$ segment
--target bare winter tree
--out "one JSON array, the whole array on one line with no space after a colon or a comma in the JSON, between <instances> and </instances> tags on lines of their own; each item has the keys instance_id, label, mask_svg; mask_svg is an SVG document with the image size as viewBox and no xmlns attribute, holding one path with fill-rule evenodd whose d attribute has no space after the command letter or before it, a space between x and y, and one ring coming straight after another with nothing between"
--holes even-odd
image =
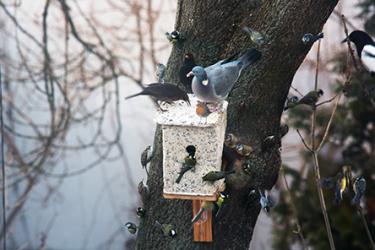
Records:
<instances>
[{"instance_id":1,"label":"bare winter tree","mask_svg":"<svg viewBox=\"0 0 375 250\"><path fill-rule=\"evenodd\" d=\"M11 229L37 183L43 183L46 187L43 200L47 202L57 190L64 178L81 174L109 160L121 159L124 167L124 177L135 190L136 185L130 177L129 162L120 139L123 132L123 122L120 113L121 87L130 82L134 84L142 85L145 77L151 75L157 63L156 54L168 48L166 39L161 40L154 27L160 17L163 1L159 1L157 5L150 0L143 2L130 0L122 1L107 0L100 3L58 0L46 0L33 4L17 1L0 1L0 10L2 14L1 34L3 46L0 51L4 85L4 134L7 172L6 187L13 195L8 199L6 213L7 227L0 231L0 239L11 238ZM56 168L59 162L80 153L90 153L93 157L87 160L86 165L74 165L62 170ZM119 227L119 231L105 244L110 245L121 232ZM29 6L38 7L37 13L28 13ZM89 128L90 134L81 135L82 128ZM18 247L22 242L15 242L13 246ZM108 19L108 13L117 17ZM49 237L46 230L43 239ZM21 244L29 247L30 242ZM109 125L112 129L106 130Z\"/></svg>"},{"instance_id":2,"label":"bare winter tree","mask_svg":"<svg viewBox=\"0 0 375 250\"><path fill-rule=\"evenodd\" d=\"M227 131L237 134L247 143L258 149L265 137L279 133L280 119L287 94L294 75L310 48L301 42L301 38L306 32L315 33L320 31L336 5L338 0L296 1L274 1L268 0L257 6L259 1L200 1L196 0L190 1L179 0L175 26L186 38L185 42L174 45L168 64L167 81L178 82L178 70L182 63L183 53L193 52L198 63L205 66L254 45L242 31L242 27L247 25L264 33L266 41L259 49L263 54L262 59L253 67L244 73L228 98L229 106ZM152 197L143 204L149 212L147 217L141 222L137 240L137 249L248 249L260 208L258 201L248 198L249 191L255 188L271 189L277 179L281 160L277 146L266 152L259 150L251 157L251 174L246 174L236 165L232 166L237 170L233 177L227 179L227 191L231 197L219 217L215 219L213 224L214 240L213 244L194 243L191 222L192 215L191 201L167 200L163 198L161 131L158 127L155 137L156 156L152 161L148 183ZM172 238L164 237L154 226L155 220L165 223L173 223L178 231L178 237Z\"/></svg>"}]
</instances>

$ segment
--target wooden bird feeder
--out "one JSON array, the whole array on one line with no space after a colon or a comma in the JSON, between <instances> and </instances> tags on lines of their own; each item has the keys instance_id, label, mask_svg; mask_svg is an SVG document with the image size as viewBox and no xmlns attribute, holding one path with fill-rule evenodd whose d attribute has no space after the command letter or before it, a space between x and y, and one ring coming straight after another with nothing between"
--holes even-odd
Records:
<instances>
[{"instance_id":1,"label":"wooden bird feeder","mask_svg":"<svg viewBox=\"0 0 375 250\"><path fill-rule=\"evenodd\" d=\"M210 114L207 118L203 118L197 115L195 110L197 99L190 95L191 107L182 102L170 105L166 111L158 113L156 122L162 126L163 160L163 194L165 198L172 199L184 199L193 200L193 216L199 211L201 201L216 201L217 197L217 193L224 190L225 186L223 179L212 183L201 180L205 174L211 171L220 171L222 163L222 155L226 125L226 120L227 102L224 102L221 108L217 111ZM211 213L204 213L204 217L195 223L194 228L194 241L212 241L212 222ZM178 177L185 158L188 154L186 150L188 146L194 146L196 151L195 155L196 161L195 169L187 171L183 176L180 182L176 183Z\"/></svg>"}]
</instances>

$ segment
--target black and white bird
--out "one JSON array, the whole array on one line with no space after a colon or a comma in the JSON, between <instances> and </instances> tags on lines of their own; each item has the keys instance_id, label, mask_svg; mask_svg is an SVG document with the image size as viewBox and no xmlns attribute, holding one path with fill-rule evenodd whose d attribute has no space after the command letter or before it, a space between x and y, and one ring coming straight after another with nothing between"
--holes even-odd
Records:
<instances>
[{"instance_id":1,"label":"black and white bird","mask_svg":"<svg viewBox=\"0 0 375 250\"><path fill-rule=\"evenodd\" d=\"M354 30L356 31L351 32L347 39L345 39L341 42L347 42L348 39L355 44L357 52L358 55L364 67L369 71L372 76L375 76L375 43L374 41L366 32L358 30Z\"/></svg>"},{"instance_id":2,"label":"black and white bird","mask_svg":"<svg viewBox=\"0 0 375 250\"><path fill-rule=\"evenodd\" d=\"M216 103L220 103L226 99L241 74L242 70L246 68L261 58L261 52L253 48L246 51L243 55L236 60L226 59L220 61L208 67L204 68L200 66L195 66L187 76L194 75L192 82L192 90L195 95L201 102Z\"/></svg>"}]
</instances>

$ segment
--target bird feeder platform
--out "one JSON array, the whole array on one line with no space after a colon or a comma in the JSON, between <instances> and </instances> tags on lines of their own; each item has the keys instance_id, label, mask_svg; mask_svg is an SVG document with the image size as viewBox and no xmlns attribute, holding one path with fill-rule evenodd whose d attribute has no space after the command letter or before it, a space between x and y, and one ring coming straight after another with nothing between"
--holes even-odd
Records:
<instances>
[{"instance_id":1,"label":"bird feeder platform","mask_svg":"<svg viewBox=\"0 0 375 250\"><path fill-rule=\"evenodd\" d=\"M170 199L178 199L201 200L215 201L217 198L217 193L224 190L224 179L213 182L202 181L202 176L211 171L220 171L222 163L222 155L227 119L227 107L228 103L225 101L217 111L213 112L207 117L201 117L196 114L196 108L197 100L192 94L190 97L191 107L185 103L179 102L169 105L166 111L158 113L156 122L162 126L163 160L163 181L164 185L163 192L164 197ZM186 150L187 146L194 146L196 150L195 156L196 160L195 171L190 170L185 173L179 183L175 183L185 158L188 154Z\"/></svg>"}]
</instances>

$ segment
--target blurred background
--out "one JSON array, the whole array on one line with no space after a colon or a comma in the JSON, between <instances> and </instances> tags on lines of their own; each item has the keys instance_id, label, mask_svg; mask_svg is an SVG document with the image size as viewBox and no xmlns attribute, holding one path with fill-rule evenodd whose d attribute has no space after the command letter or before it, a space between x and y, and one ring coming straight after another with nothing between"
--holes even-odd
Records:
<instances>
[{"instance_id":1,"label":"blurred background","mask_svg":"<svg viewBox=\"0 0 375 250\"><path fill-rule=\"evenodd\" d=\"M8 226L6 235L9 249L131 249L135 238L121 227L127 221L139 222L134 211L140 203L136 185L147 177L140 164L140 155L144 148L153 143L155 107L146 96L125 101L124 97L140 90L141 84L155 82L156 63L166 64L172 47L163 33L173 30L177 2L173 0L120 1L110 0L9 1L0 1L0 53L3 84L3 107L6 174L6 211ZM352 86L339 104L328 141L320 155L322 176L334 176L344 164L350 164L355 175L365 175L368 185L363 205L371 231L374 229L375 209L375 194L373 190L375 134L374 130L375 108L368 96L363 97L358 84L371 84L371 78L359 73L352 76ZM297 208L304 235L311 249L329 249L315 186L311 159L293 128L309 133L309 110L296 108L283 115L282 120L291 126L290 133L283 139L282 156L288 182ZM346 46L339 43L345 36L340 14L345 14L349 31L356 29L364 29L375 37L375 0L342 0L338 5L324 28L325 37L321 44L321 61L319 65L319 87L325 91L323 99L328 100L339 91L345 78L346 64ZM300 249L300 243L295 233L290 204L284 181L281 177L271 194L277 199L277 205L270 214L260 212L250 249ZM326 190L325 195L338 249L371 249L359 217L347 197L340 206L333 205L333 191ZM295 76L292 87L305 94L313 88L316 64L316 46L315 44ZM322 135L332 109L331 102L318 112L318 137ZM299 94L291 88L291 95Z\"/></svg>"}]
</instances>

